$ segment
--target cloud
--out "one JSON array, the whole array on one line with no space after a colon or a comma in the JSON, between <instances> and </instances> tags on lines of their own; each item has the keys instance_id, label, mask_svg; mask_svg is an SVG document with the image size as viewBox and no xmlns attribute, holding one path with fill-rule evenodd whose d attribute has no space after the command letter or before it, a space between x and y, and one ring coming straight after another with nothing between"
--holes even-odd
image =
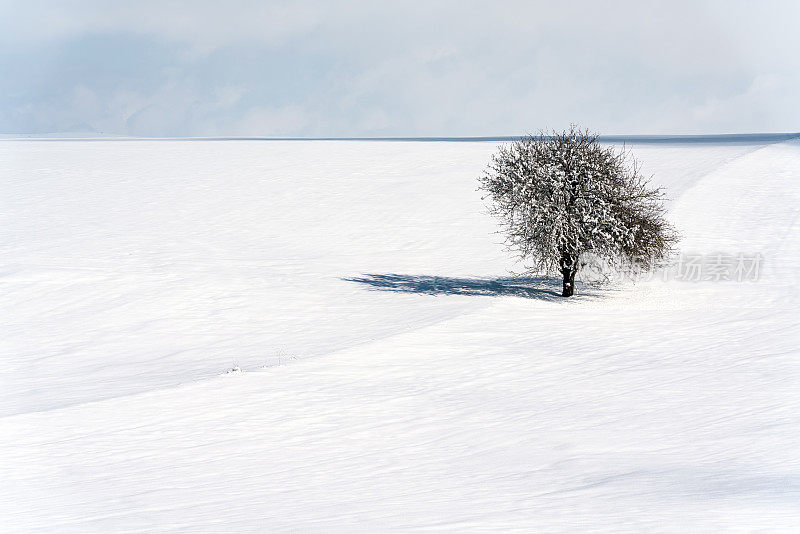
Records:
<instances>
[{"instance_id":1,"label":"cloud","mask_svg":"<svg viewBox=\"0 0 800 534\"><path fill-rule=\"evenodd\" d=\"M793 95L799 93L800 37L789 25L800 18L800 4L793 2L683 2L661 3L613 2L476 2L464 1L379 3L353 0L336 2L100 2L7 2L0 5L0 68L7 74L0 82L0 132L42 132L68 129L75 125L133 135L510 135L577 122L606 133L683 133L799 130Z\"/></svg>"},{"instance_id":2,"label":"cloud","mask_svg":"<svg viewBox=\"0 0 800 534\"><path fill-rule=\"evenodd\" d=\"M27 46L38 43L55 42L87 34L131 34L149 37L169 42L187 44L201 52L206 52L231 43L248 43L271 44L279 43L296 34L311 31L321 22L322 10L312 3L285 1L281 2L239 1L222 2L199 0L189 3L178 0L142 0L135 2L108 2L104 0L70 1L29 0L25 2L6 1L2 4L4 15L0 24L0 42L7 46Z\"/></svg>"}]
</instances>

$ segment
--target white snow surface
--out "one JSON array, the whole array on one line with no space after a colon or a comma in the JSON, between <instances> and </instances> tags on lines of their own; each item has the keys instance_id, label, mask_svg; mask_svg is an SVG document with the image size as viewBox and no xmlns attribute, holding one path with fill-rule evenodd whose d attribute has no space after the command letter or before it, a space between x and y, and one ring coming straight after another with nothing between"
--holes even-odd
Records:
<instances>
[{"instance_id":1,"label":"white snow surface","mask_svg":"<svg viewBox=\"0 0 800 534\"><path fill-rule=\"evenodd\" d=\"M476 179L497 147L494 143L321 141L0 141L0 358L0 532L800 532L800 351L798 347L800 251L800 143L631 145L633 153L671 197L669 216L683 234L683 252L763 254L759 281L685 282L657 279L599 289L581 286L573 299L560 299L557 282L509 279L515 266L480 198Z\"/></svg>"}]
</instances>

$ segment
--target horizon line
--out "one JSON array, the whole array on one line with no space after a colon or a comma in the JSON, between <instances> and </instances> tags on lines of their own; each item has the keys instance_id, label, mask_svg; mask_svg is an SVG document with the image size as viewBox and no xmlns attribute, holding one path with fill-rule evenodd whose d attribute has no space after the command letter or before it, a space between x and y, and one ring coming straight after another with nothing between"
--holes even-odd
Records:
<instances>
[{"instance_id":1,"label":"horizon line","mask_svg":"<svg viewBox=\"0 0 800 534\"><path fill-rule=\"evenodd\" d=\"M305 137L293 136L272 137L262 136L224 136L192 137L188 136L158 137L122 136L111 135L60 137L56 134L0 134L0 141L176 141L350 141L409 142L513 142L529 137L531 135L499 136L365 136L350 137L328 136ZM714 142L781 141L800 137L800 132L785 132L781 133L738 133L716 134L635 134L629 135L615 134L598 136L599 141L608 143L623 142L652 143L673 141Z\"/></svg>"}]
</instances>

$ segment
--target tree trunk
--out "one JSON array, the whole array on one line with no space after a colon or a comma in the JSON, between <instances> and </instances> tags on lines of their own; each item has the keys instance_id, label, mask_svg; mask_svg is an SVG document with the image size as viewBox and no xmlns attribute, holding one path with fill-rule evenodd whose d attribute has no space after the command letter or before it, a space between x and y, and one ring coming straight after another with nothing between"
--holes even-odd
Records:
<instances>
[{"instance_id":1,"label":"tree trunk","mask_svg":"<svg viewBox=\"0 0 800 534\"><path fill-rule=\"evenodd\" d=\"M563 280L563 288L562 297L568 297L573 296L574 292L574 281L576 273L577 272L573 269L566 268L562 270Z\"/></svg>"},{"instance_id":2,"label":"tree trunk","mask_svg":"<svg viewBox=\"0 0 800 534\"><path fill-rule=\"evenodd\" d=\"M577 262L573 255L566 251L563 251L561 256L560 265L563 278L563 286L562 297L571 297L574 293L574 281L577 270Z\"/></svg>"}]
</instances>

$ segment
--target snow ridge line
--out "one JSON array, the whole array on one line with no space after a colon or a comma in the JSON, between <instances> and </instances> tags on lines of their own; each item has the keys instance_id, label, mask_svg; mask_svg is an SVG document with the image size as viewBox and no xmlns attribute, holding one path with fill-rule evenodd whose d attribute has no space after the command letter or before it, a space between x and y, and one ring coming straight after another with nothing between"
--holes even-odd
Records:
<instances>
[{"instance_id":1,"label":"snow ridge line","mask_svg":"<svg viewBox=\"0 0 800 534\"><path fill-rule=\"evenodd\" d=\"M728 171L732 167L739 165L744 158L749 158L755 154L764 150L769 149L777 145L793 144L800 139L800 134L784 141L774 142L762 145L758 145L751 150L743 154L736 156L710 171L700 176L690 187L685 190L677 197L672 200L672 205L669 211L672 212L675 208L683 199L700 187L703 182L708 178L718 173Z\"/></svg>"},{"instance_id":2,"label":"snow ridge line","mask_svg":"<svg viewBox=\"0 0 800 534\"><path fill-rule=\"evenodd\" d=\"M394 338L422 331L462 317L474 314L492 305L491 301L481 305L473 305L470 309L461 311L417 327L409 327L399 331L357 342L349 346L335 349L328 352L323 352L309 356L288 360L280 365L272 364L252 369L241 369L242 373L254 374L305 362L315 361L352 350L359 349ZM109 401L116 401L123 398L130 398L134 399L143 396L161 393L202 384L225 377L228 373L223 369L218 373L198 377L190 381L182 382L146 390L105 397L84 402L77 402L46 409L37 409L8 414L0 416L0 421L11 420L16 417L22 417L34 414L42 414L95 405ZM484 299L494 299L488 296Z\"/></svg>"}]
</instances>

